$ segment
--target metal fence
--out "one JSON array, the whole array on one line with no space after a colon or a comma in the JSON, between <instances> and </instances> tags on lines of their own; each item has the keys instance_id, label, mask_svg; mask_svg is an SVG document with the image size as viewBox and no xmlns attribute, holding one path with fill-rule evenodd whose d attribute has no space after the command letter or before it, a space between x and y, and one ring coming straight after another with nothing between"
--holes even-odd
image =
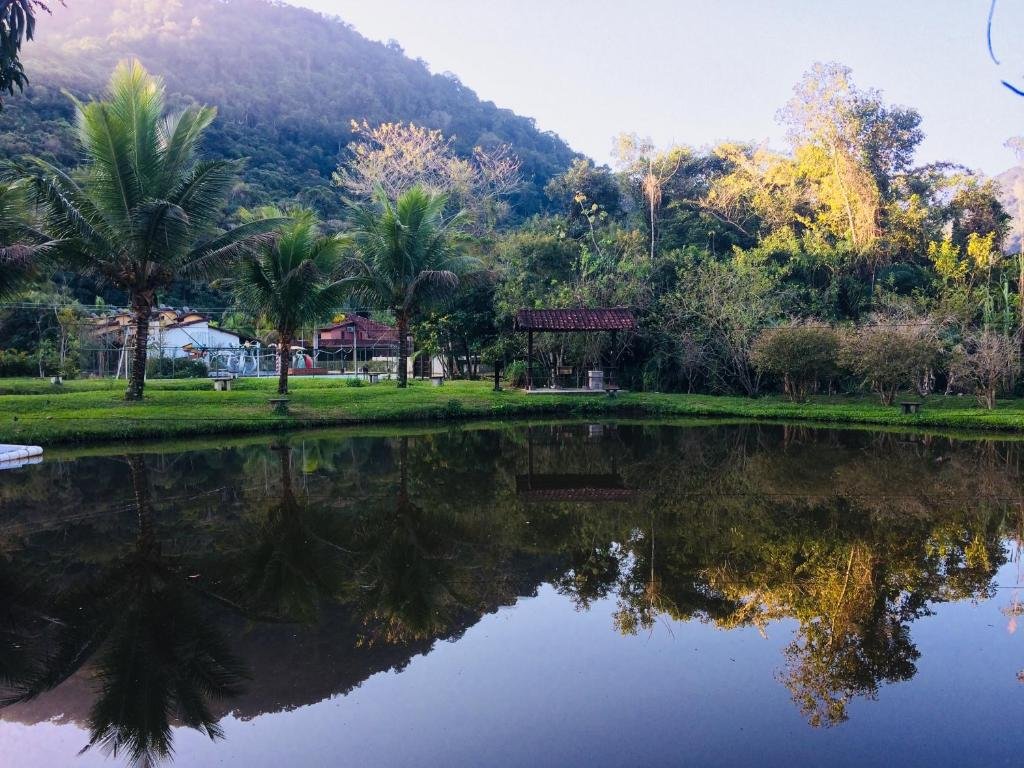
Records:
<instances>
[{"instance_id":1,"label":"metal fence","mask_svg":"<svg viewBox=\"0 0 1024 768\"><path fill-rule=\"evenodd\" d=\"M248 346L204 348L187 352L178 346L149 345L147 352L147 376L154 378L174 378L204 376L211 372L226 372L242 377L261 377L278 375L278 352L273 347L253 344ZM363 372L364 368L373 373L394 374L397 363L397 349L378 347L358 349L354 355L352 349L305 349L293 351L291 368L297 371L312 370L334 374ZM79 375L89 377L126 378L130 376L133 364L134 349L130 346L95 346L78 349Z\"/></svg>"}]
</instances>

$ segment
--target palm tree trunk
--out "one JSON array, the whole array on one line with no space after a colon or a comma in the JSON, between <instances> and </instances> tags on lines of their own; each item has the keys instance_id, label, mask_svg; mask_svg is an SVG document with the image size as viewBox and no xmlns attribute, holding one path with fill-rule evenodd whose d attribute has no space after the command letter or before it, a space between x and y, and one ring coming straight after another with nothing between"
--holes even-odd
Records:
<instances>
[{"instance_id":1,"label":"palm tree trunk","mask_svg":"<svg viewBox=\"0 0 1024 768\"><path fill-rule=\"evenodd\" d=\"M409 439L407 436L400 438L400 450L399 454L400 474L399 501L399 505L404 507L408 502L408 445Z\"/></svg>"},{"instance_id":2,"label":"palm tree trunk","mask_svg":"<svg viewBox=\"0 0 1024 768\"><path fill-rule=\"evenodd\" d=\"M407 338L408 332L408 320L407 315L402 311L397 314L397 323L399 348L398 371L398 388L405 388L407 385L407 360L409 351Z\"/></svg>"},{"instance_id":3,"label":"palm tree trunk","mask_svg":"<svg viewBox=\"0 0 1024 768\"><path fill-rule=\"evenodd\" d=\"M283 395L288 394L288 374L291 361L291 334L284 331L279 331L279 365L280 369L279 373L278 394Z\"/></svg>"},{"instance_id":4,"label":"palm tree trunk","mask_svg":"<svg viewBox=\"0 0 1024 768\"><path fill-rule=\"evenodd\" d=\"M135 501L138 526L137 537L137 548L141 551L151 551L155 547L156 541L152 510L150 487L147 462L144 454L128 454L127 459L131 483Z\"/></svg>"},{"instance_id":5,"label":"palm tree trunk","mask_svg":"<svg viewBox=\"0 0 1024 768\"><path fill-rule=\"evenodd\" d=\"M132 370L130 376L128 388L125 395L125 399L131 401L142 400L145 380L148 345L148 336L153 299L150 294L143 293L132 295L132 307L134 316L135 334L135 348L133 354Z\"/></svg>"},{"instance_id":6,"label":"palm tree trunk","mask_svg":"<svg viewBox=\"0 0 1024 768\"><path fill-rule=\"evenodd\" d=\"M290 509L294 508L294 493L292 481L292 471L291 450L289 446L283 444L275 447L279 455L282 489L282 508Z\"/></svg>"}]
</instances>

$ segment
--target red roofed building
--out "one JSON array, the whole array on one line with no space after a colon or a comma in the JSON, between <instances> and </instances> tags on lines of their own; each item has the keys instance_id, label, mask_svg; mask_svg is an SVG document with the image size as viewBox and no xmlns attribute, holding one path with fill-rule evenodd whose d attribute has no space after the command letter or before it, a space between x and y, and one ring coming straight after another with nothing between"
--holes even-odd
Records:
<instances>
[{"instance_id":1,"label":"red roofed building","mask_svg":"<svg viewBox=\"0 0 1024 768\"><path fill-rule=\"evenodd\" d=\"M398 333L396 328L358 315L348 316L344 321L318 330L318 346L323 349L333 349L352 348L354 340L360 349L378 349L391 351L398 346Z\"/></svg>"}]
</instances>

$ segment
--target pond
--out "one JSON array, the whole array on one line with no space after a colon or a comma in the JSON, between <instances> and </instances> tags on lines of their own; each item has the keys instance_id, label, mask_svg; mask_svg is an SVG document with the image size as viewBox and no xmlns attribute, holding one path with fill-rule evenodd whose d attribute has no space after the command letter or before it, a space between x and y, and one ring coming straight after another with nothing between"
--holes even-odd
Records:
<instances>
[{"instance_id":1,"label":"pond","mask_svg":"<svg viewBox=\"0 0 1024 768\"><path fill-rule=\"evenodd\" d=\"M332 766L1009 765L1024 759L1024 586L1020 559L1024 522L1024 442L769 425L541 422L528 425L326 433L49 454L43 463L0 473L0 750L16 766Z\"/></svg>"}]
</instances>

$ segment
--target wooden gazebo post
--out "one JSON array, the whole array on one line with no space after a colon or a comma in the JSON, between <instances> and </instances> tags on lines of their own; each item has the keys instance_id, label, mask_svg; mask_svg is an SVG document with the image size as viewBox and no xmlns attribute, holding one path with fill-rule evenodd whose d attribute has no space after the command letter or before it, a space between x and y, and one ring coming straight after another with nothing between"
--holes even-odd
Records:
<instances>
[{"instance_id":1,"label":"wooden gazebo post","mask_svg":"<svg viewBox=\"0 0 1024 768\"><path fill-rule=\"evenodd\" d=\"M533 383L532 375L533 353L533 333L532 329L527 331L528 339L527 371L527 389L532 391Z\"/></svg>"}]
</instances>

